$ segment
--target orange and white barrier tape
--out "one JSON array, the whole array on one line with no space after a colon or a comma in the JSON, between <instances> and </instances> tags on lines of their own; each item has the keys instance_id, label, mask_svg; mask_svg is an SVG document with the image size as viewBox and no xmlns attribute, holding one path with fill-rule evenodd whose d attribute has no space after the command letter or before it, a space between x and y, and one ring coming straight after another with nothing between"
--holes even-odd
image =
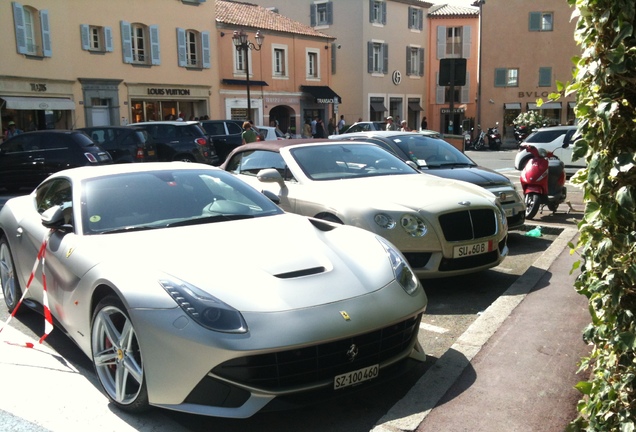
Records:
<instances>
[{"instance_id":1,"label":"orange and white barrier tape","mask_svg":"<svg viewBox=\"0 0 636 432\"><path fill-rule=\"evenodd\" d=\"M43 342L53 329L53 321L48 302L48 297L45 270L45 258L48 241L52 231L49 231L41 245L31 273L22 296L13 311L0 328L0 334L5 327L6 327L17 312L24 299L33 280L38 266L41 262L42 268L43 302L42 302L45 321L45 328L44 333L39 340L39 344L42 344ZM29 348L33 348L34 346L32 342L20 343L13 343L5 341L7 344L23 346Z\"/></svg>"}]
</instances>

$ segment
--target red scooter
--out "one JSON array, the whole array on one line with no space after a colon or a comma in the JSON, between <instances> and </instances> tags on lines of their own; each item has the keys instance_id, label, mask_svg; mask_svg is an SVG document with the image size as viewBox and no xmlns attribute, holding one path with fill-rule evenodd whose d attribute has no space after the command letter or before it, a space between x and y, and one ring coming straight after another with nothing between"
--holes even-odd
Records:
<instances>
[{"instance_id":1,"label":"red scooter","mask_svg":"<svg viewBox=\"0 0 636 432\"><path fill-rule=\"evenodd\" d=\"M520 179L526 206L526 219L531 219L536 215L540 208L547 206L553 213L557 211L558 206L566 200L567 194L567 189L565 186L566 176L563 162L557 158L554 154L543 149L538 149L530 144L522 144L519 148L524 148L532 154L532 159L527 162L521 173Z\"/></svg>"}]
</instances>

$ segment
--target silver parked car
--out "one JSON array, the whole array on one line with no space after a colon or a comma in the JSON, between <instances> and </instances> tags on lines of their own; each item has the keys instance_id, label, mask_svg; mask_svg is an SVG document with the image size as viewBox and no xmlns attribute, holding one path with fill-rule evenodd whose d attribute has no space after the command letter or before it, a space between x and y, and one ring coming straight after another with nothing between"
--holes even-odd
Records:
<instances>
[{"instance_id":1,"label":"silver parked car","mask_svg":"<svg viewBox=\"0 0 636 432\"><path fill-rule=\"evenodd\" d=\"M98 380L108 398L119 408L136 413L152 406L205 415L245 418L276 402L278 397L319 390L338 394L348 387L391 378L396 369L388 366L402 364L409 358L424 360L425 356L417 341L420 318L427 304L425 292L401 253L384 238L361 230L285 213L263 195L229 173L202 163L160 162L149 164L126 164L59 171L29 194L9 200L0 211L0 279L5 302L10 312L17 308L42 244L47 239L45 271L47 287L45 291L38 273L28 289L23 305L39 308L47 304L56 323L93 362Z\"/></svg>"},{"instance_id":2,"label":"silver parked car","mask_svg":"<svg viewBox=\"0 0 636 432\"><path fill-rule=\"evenodd\" d=\"M298 139L281 141L267 141L247 144L234 150L222 166L260 190L275 196L282 208L291 212L363 228L386 238L402 251L419 277L443 277L477 272L497 265L508 255L506 214L495 195L483 188L470 183L442 178L422 173L387 151L372 143L331 140Z\"/></svg>"}]
</instances>

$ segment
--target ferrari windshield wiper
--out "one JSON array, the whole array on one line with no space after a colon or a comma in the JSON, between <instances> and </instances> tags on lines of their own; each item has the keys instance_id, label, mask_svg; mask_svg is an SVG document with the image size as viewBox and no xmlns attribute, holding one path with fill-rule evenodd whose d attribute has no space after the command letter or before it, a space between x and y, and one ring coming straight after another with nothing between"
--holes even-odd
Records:
<instances>
[{"instance_id":1,"label":"ferrari windshield wiper","mask_svg":"<svg viewBox=\"0 0 636 432\"><path fill-rule=\"evenodd\" d=\"M129 226L112 229L99 232L98 234L106 234L117 233L148 230L159 228L161 228L161 226L160 226L138 225L140 226Z\"/></svg>"},{"instance_id":2,"label":"ferrari windshield wiper","mask_svg":"<svg viewBox=\"0 0 636 432\"><path fill-rule=\"evenodd\" d=\"M167 224L166 227L174 227L194 225L201 224L212 223L222 221L228 221L246 219L254 218L254 215L236 214L219 214L221 215L216 215L197 218L178 221Z\"/></svg>"}]
</instances>

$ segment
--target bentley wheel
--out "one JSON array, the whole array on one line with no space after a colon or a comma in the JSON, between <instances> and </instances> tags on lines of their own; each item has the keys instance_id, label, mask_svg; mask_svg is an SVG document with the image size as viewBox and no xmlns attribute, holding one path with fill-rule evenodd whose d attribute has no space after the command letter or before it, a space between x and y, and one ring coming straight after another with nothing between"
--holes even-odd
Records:
<instances>
[{"instance_id":1,"label":"bentley wheel","mask_svg":"<svg viewBox=\"0 0 636 432\"><path fill-rule=\"evenodd\" d=\"M96 374L108 398L121 409L131 412L141 412L149 408L147 391L145 381L142 355L134 327L123 304L119 298L113 295L106 297L100 301L94 312L91 329L92 358Z\"/></svg>"},{"instance_id":2,"label":"bentley wheel","mask_svg":"<svg viewBox=\"0 0 636 432\"><path fill-rule=\"evenodd\" d=\"M534 193L529 194L525 195L525 199L526 209L525 213L526 215L526 219L531 219L535 217L538 212L540 204L540 198L538 194Z\"/></svg>"},{"instance_id":3,"label":"bentley wheel","mask_svg":"<svg viewBox=\"0 0 636 432\"><path fill-rule=\"evenodd\" d=\"M0 282L2 287L2 291L9 313L12 313L18 304L22 295L22 292L17 279L14 265L10 248L6 237L2 237L0 240Z\"/></svg>"}]
</instances>

